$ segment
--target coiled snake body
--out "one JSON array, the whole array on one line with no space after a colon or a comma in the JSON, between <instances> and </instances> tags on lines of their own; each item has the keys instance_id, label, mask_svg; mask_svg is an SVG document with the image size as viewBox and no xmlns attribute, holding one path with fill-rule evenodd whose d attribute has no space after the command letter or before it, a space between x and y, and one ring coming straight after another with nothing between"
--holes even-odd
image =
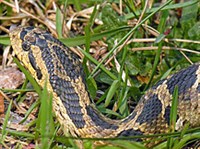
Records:
<instances>
[{"instance_id":1,"label":"coiled snake body","mask_svg":"<svg viewBox=\"0 0 200 149\"><path fill-rule=\"evenodd\" d=\"M80 60L77 55L70 51L69 49L56 39L52 37L49 32L33 27L20 27L10 32L11 44L17 57L30 72L41 87L44 87L45 82L47 82L48 91L53 93L53 109L58 120L62 126L65 133L70 132L71 135L79 137L98 138L104 138L130 136L145 134L165 133L169 131L170 112L172 101L172 95L176 85L178 88L178 104L177 113L176 130L182 129L184 124L189 123L191 127L200 126L200 68L199 64L195 64L165 79L160 81L143 95L135 109L127 118L120 120L112 120L100 114L90 102L90 97L86 88L84 75Z\"/></svg>"}]
</instances>

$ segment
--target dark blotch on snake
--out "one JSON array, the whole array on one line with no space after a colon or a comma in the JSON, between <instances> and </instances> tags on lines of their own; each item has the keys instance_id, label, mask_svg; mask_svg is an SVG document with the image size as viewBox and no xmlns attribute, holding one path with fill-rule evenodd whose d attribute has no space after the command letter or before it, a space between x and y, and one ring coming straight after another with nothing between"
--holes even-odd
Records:
<instances>
[{"instance_id":1,"label":"dark blotch on snake","mask_svg":"<svg viewBox=\"0 0 200 149\"><path fill-rule=\"evenodd\" d=\"M44 39L42 39L38 37L37 39L36 37L36 44L35 42L36 46L39 46L41 48L48 48L48 45L46 40Z\"/></svg>"},{"instance_id":2,"label":"dark blotch on snake","mask_svg":"<svg viewBox=\"0 0 200 149\"><path fill-rule=\"evenodd\" d=\"M24 38L27 34L28 33L35 28L32 26L29 27L27 27L22 30L20 34L20 39L24 41Z\"/></svg>"},{"instance_id":3,"label":"dark blotch on snake","mask_svg":"<svg viewBox=\"0 0 200 149\"><path fill-rule=\"evenodd\" d=\"M23 40L24 40L24 38L27 33L27 31L23 31L25 30L21 31L20 35L20 39Z\"/></svg>"},{"instance_id":4,"label":"dark blotch on snake","mask_svg":"<svg viewBox=\"0 0 200 149\"><path fill-rule=\"evenodd\" d=\"M191 66L186 69L182 70L177 73L173 75L172 76L167 82L166 84L170 94L174 94L173 93L176 85L178 87L178 91L179 95L183 93L187 92L187 90L191 88L194 83L195 83L197 78L196 71L199 67L198 65L195 65ZM187 99L189 98L184 98Z\"/></svg>"},{"instance_id":5,"label":"dark blotch on snake","mask_svg":"<svg viewBox=\"0 0 200 149\"><path fill-rule=\"evenodd\" d=\"M99 113L95 110L97 109L92 108L94 107L88 106L86 107L87 113L95 124L95 125L100 127L104 129L114 129L114 130L118 128L119 127L114 124L111 124L107 122L101 118L101 114L100 116Z\"/></svg>"},{"instance_id":6,"label":"dark blotch on snake","mask_svg":"<svg viewBox=\"0 0 200 149\"><path fill-rule=\"evenodd\" d=\"M30 63L35 71L36 71L36 75L38 80L42 79L42 75L43 76L39 67L37 66L35 58L33 55L32 51L29 51L28 55Z\"/></svg>"},{"instance_id":7,"label":"dark blotch on snake","mask_svg":"<svg viewBox=\"0 0 200 149\"><path fill-rule=\"evenodd\" d=\"M150 95L148 100L146 100L146 103L145 101L143 109L141 113L136 121L137 122L141 124L146 122L149 123L150 123L157 118L160 113L161 113L162 109L162 104L160 100L159 100L157 95L155 94L151 94L153 95Z\"/></svg>"},{"instance_id":8,"label":"dark blotch on snake","mask_svg":"<svg viewBox=\"0 0 200 149\"><path fill-rule=\"evenodd\" d=\"M169 126L170 122L170 113L171 107L169 106L168 105L165 109L165 113L164 116L165 120Z\"/></svg>"}]
</instances>

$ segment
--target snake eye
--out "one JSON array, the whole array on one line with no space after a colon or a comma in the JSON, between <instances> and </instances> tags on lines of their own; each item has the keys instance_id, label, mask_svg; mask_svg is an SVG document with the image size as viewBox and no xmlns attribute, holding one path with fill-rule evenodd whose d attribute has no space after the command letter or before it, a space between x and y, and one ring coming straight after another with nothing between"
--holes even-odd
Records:
<instances>
[{"instance_id":1,"label":"snake eye","mask_svg":"<svg viewBox=\"0 0 200 149\"><path fill-rule=\"evenodd\" d=\"M26 42L23 42L22 45L22 49L25 51L29 51L30 49L30 44Z\"/></svg>"}]
</instances>

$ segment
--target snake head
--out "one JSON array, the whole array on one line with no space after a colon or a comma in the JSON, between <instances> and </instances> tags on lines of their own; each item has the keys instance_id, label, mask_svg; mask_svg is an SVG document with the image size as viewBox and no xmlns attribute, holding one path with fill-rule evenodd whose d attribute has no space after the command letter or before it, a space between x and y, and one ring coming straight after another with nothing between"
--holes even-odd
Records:
<instances>
[{"instance_id":1,"label":"snake head","mask_svg":"<svg viewBox=\"0 0 200 149\"><path fill-rule=\"evenodd\" d=\"M15 28L11 28L9 36L10 36L11 44L14 52L17 57L20 61L29 71L33 76L39 80L42 80L42 69L38 65L42 63L41 54L42 50L47 49L48 46L47 41L44 35L49 35L51 34L46 31L42 30L38 28L32 27L19 27Z\"/></svg>"},{"instance_id":2,"label":"snake head","mask_svg":"<svg viewBox=\"0 0 200 149\"><path fill-rule=\"evenodd\" d=\"M31 74L41 86L44 86L44 81L52 76L68 77L71 80L75 80L77 79L84 74L81 66L81 62L77 55L73 53L65 46L58 40L51 35L48 31L43 30L39 28L31 27L19 27L11 30L9 35L10 35L11 44L13 48L13 50L15 54L21 63L28 69Z\"/></svg>"},{"instance_id":3,"label":"snake head","mask_svg":"<svg viewBox=\"0 0 200 149\"><path fill-rule=\"evenodd\" d=\"M11 44L13 47L15 53L18 57L18 53L25 51L29 52L32 47L30 46L36 46L40 48L40 50L47 47L47 40L49 39L46 39L45 35L47 36L48 34L48 37L50 33L46 31L42 30L38 28L30 27L19 27L15 29L11 29L9 36L10 35Z\"/></svg>"},{"instance_id":4,"label":"snake head","mask_svg":"<svg viewBox=\"0 0 200 149\"><path fill-rule=\"evenodd\" d=\"M33 47L38 45L38 42L40 46L42 45L44 48L44 45L47 46L46 43L44 43L45 40L44 39L42 44L41 43L40 38L42 37L37 37L35 33L38 29L33 27L18 27L16 28L12 28L11 27L9 37L10 35L11 44L13 48L14 52L20 61L22 61L22 63L27 63L24 57L27 57L28 53L30 53L33 49L35 53L36 51L38 49ZM39 53L39 49L38 50Z\"/></svg>"}]
</instances>

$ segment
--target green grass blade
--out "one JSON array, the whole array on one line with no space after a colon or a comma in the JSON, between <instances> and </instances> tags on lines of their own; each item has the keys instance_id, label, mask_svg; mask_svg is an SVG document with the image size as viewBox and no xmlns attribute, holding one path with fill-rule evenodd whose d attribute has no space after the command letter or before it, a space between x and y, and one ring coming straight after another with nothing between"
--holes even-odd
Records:
<instances>
[{"instance_id":1,"label":"green grass blade","mask_svg":"<svg viewBox=\"0 0 200 149\"><path fill-rule=\"evenodd\" d=\"M30 133L18 131L9 129L5 130L10 134L17 137L25 137L27 139L34 139L34 135Z\"/></svg>"},{"instance_id":2,"label":"green grass blade","mask_svg":"<svg viewBox=\"0 0 200 149\"><path fill-rule=\"evenodd\" d=\"M35 80L30 74L21 64L18 59L14 57L13 59L14 61L22 72L24 73L26 77L30 82L34 88L36 92L40 95L41 95L41 91L40 87Z\"/></svg>"},{"instance_id":3,"label":"green grass blade","mask_svg":"<svg viewBox=\"0 0 200 149\"><path fill-rule=\"evenodd\" d=\"M107 31L101 32L103 33L99 33L91 34L90 42L91 41L93 41L98 40L104 37L109 37L118 33L121 32L128 30L130 30L130 27L128 26L123 26L116 29L112 29ZM68 38L59 38L59 40L65 44L67 46L76 46L81 45L86 43L86 36L78 36L80 37Z\"/></svg>"},{"instance_id":4,"label":"green grass blade","mask_svg":"<svg viewBox=\"0 0 200 149\"><path fill-rule=\"evenodd\" d=\"M51 122L52 124L52 94L49 94L47 88L47 86L46 83L42 92L41 99L41 105L38 118L39 131L41 135L41 147L46 149L50 148L51 144L49 144L49 141L53 135L54 129L52 131L52 127L53 129Z\"/></svg>"},{"instance_id":5,"label":"green grass blade","mask_svg":"<svg viewBox=\"0 0 200 149\"><path fill-rule=\"evenodd\" d=\"M92 62L97 65L100 63L89 54L85 51L81 49L80 48L81 51L84 55L85 56ZM108 76L114 80L115 80L118 78L108 70L102 65L100 67Z\"/></svg>"},{"instance_id":6,"label":"green grass blade","mask_svg":"<svg viewBox=\"0 0 200 149\"><path fill-rule=\"evenodd\" d=\"M125 149L146 149L148 148L144 147L145 146L137 142L132 142L124 140L115 140L110 142L112 143L110 144L114 144L113 145L121 148L122 149L122 148ZM100 149L104 149L106 148L102 148ZM108 147L107 149L109 149Z\"/></svg>"},{"instance_id":7,"label":"green grass blade","mask_svg":"<svg viewBox=\"0 0 200 149\"><path fill-rule=\"evenodd\" d=\"M110 103L111 100L116 92L116 91L120 85L120 84L119 80L114 80L108 92L105 102L105 107L107 107Z\"/></svg>"},{"instance_id":8,"label":"green grass blade","mask_svg":"<svg viewBox=\"0 0 200 149\"><path fill-rule=\"evenodd\" d=\"M56 11L56 28L58 35L59 38L62 38L62 29L63 21L62 14L59 8L57 8Z\"/></svg>"},{"instance_id":9,"label":"green grass blade","mask_svg":"<svg viewBox=\"0 0 200 149\"><path fill-rule=\"evenodd\" d=\"M26 87L28 83L28 79L26 78L21 88L22 89L26 89ZM20 92L20 94L18 96L16 101L19 102L21 100L22 103L22 98L21 98L24 92Z\"/></svg>"},{"instance_id":10,"label":"green grass blade","mask_svg":"<svg viewBox=\"0 0 200 149\"><path fill-rule=\"evenodd\" d=\"M177 117L177 113L178 99L178 87L176 86L174 90L173 95L172 104L170 112L170 132L173 132L171 133L175 132L176 121ZM172 148L173 142L173 137L171 137L168 139L167 146L168 148Z\"/></svg>"},{"instance_id":11,"label":"green grass blade","mask_svg":"<svg viewBox=\"0 0 200 149\"><path fill-rule=\"evenodd\" d=\"M85 28L85 48L86 53L89 53L90 48L91 36L91 30L90 30L92 27L94 23L95 17L96 11L97 13L97 8L95 4L91 17L90 15L90 19L86 27ZM94 78L89 78L91 79L86 79L88 87L88 90L93 100L96 96L97 86L95 81ZM83 60L83 63L82 64L86 74L86 77L89 76L89 72L90 73L88 68L87 65L88 58L85 56Z\"/></svg>"},{"instance_id":12,"label":"green grass blade","mask_svg":"<svg viewBox=\"0 0 200 149\"><path fill-rule=\"evenodd\" d=\"M20 123L21 123L25 122L28 117L33 110L40 104L40 101L37 101L33 103L26 113L24 117Z\"/></svg>"},{"instance_id":13,"label":"green grass blade","mask_svg":"<svg viewBox=\"0 0 200 149\"><path fill-rule=\"evenodd\" d=\"M0 142L3 143L6 135L7 134L7 130L6 129L10 115L11 108L12 104L13 101L11 100L8 107L5 117L5 119L3 123L2 129Z\"/></svg>"},{"instance_id":14,"label":"green grass blade","mask_svg":"<svg viewBox=\"0 0 200 149\"><path fill-rule=\"evenodd\" d=\"M172 127L172 132L175 132L175 128L177 116L177 112L178 100L178 86L175 86L174 93L173 91L173 96L172 105L170 113L170 124Z\"/></svg>"},{"instance_id":15,"label":"green grass blade","mask_svg":"<svg viewBox=\"0 0 200 149\"><path fill-rule=\"evenodd\" d=\"M0 44L6 45L10 45L10 37L8 36L0 36Z\"/></svg>"},{"instance_id":16,"label":"green grass blade","mask_svg":"<svg viewBox=\"0 0 200 149\"><path fill-rule=\"evenodd\" d=\"M1 88L0 90L4 91L5 92L15 92L13 93L18 92L22 93L27 92L32 92L36 90L32 89L11 89L5 88Z\"/></svg>"},{"instance_id":17,"label":"green grass blade","mask_svg":"<svg viewBox=\"0 0 200 149\"><path fill-rule=\"evenodd\" d=\"M77 10L80 11L81 11L81 1L79 0L74 0L74 4Z\"/></svg>"}]
</instances>

